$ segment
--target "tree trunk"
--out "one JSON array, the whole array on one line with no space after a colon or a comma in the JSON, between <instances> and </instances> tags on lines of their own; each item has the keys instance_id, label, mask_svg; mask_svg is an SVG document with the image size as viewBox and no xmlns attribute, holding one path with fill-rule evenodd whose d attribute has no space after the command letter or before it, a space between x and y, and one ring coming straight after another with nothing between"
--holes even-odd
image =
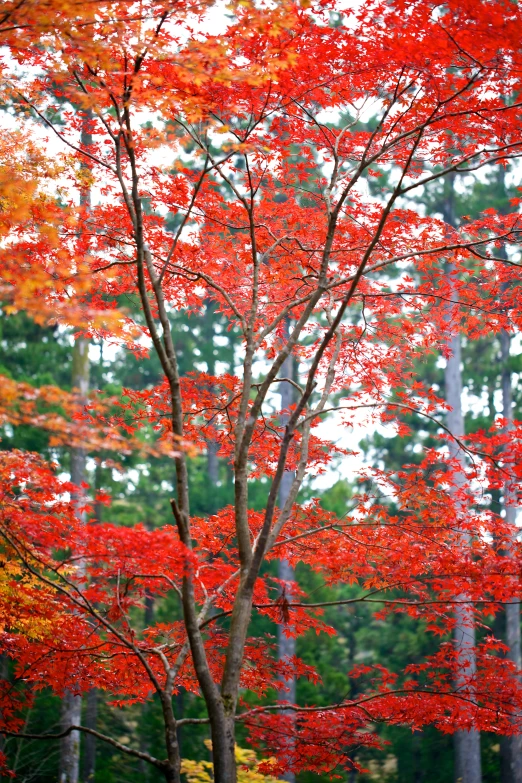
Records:
<instances>
[{"instance_id":1,"label":"tree trunk","mask_svg":"<svg viewBox=\"0 0 522 783\"><path fill-rule=\"evenodd\" d=\"M285 631L292 631L291 625L284 622L282 617L278 627L278 660L282 662L292 660L296 652L296 641L293 635L288 636ZM293 675L289 680L281 678L281 688L278 694L278 701L287 701L295 705L296 699L296 679ZM295 580L294 568L285 560L280 560L278 567L278 578L287 585L286 599L291 602L292 598L288 588ZM287 470L282 477L279 493L279 507L283 508L290 492L294 476L293 472ZM281 405L282 410L288 409L292 403L294 397L292 384L284 381L280 383ZM294 362L291 354L283 363L280 375L284 378L292 378ZM286 772L281 779L290 783L295 783L295 772ZM284 336L286 340L289 332L289 324L287 318L284 329ZM289 751L293 746L293 728L288 739ZM285 425L288 414L281 414L281 426ZM282 709L282 715L286 711ZM293 718L293 712L289 715Z\"/></svg>"},{"instance_id":2,"label":"tree trunk","mask_svg":"<svg viewBox=\"0 0 522 783\"><path fill-rule=\"evenodd\" d=\"M233 716L227 716L222 727L216 733L212 730L212 744L214 756L214 779L215 783L237 783L237 767L235 757L235 721ZM216 754L216 739L219 744L219 752Z\"/></svg>"},{"instance_id":3,"label":"tree trunk","mask_svg":"<svg viewBox=\"0 0 522 783\"><path fill-rule=\"evenodd\" d=\"M445 369L446 400L452 409L447 414L447 426L453 435L461 438L464 434L464 424L461 403L462 388L460 364L461 360L461 344L459 335L453 335L448 342L451 353ZM480 734L475 730L470 731L458 731L455 735L455 778L458 783L481 783ZM475 642L475 630L472 604L462 603L456 605L455 613L456 621L454 632L455 645L458 653L463 679L473 675L476 665L474 650ZM458 444L450 440L450 453L452 458L462 460L462 454ZM469 535L462 533L462 546L469 546ZM465 601L466 595L455 596L457 601ZM457 483L463 482L463 476L456 476Z\"/></svg>"},{"instance_id":4,"label":"tree trunk","mask_svg":"<svg viewBox=\"0 0 522 783\"><path fill-rule=\"evenodd\" d=\"M522 783L522 736L518 734L511 737L502 738L501 747L502 757L502 783ZM509 650L508 656L516 665L519 670L522 666L520 615L520 603L517 595L513 595L511 602L507 603L505 607L505 622L506 632L505 637ZM503 416L507 423L507 428L511 429L513 421L511 372L509 366L510 344L510 335L503 329L500 334L501 360L501 377ZM507 482L504 491L504 503L505 519L513 527L513 538L515 541L517 533L516 518L517 514L516 503L516 496Z\"/></svg>"},{"instance_id":5,"label":"tree trunk","mask_svg":"<svg viewBox=\"0 0 522 783\"><path fill-rule=\"evenodd\" d=\"M214 377L216 372L215 362L214 345L215 328L214 324L215 316L215 303L211 300L205 300L205 308L203 324L203 338L206 343L207 359L207 371L209 375ZM211 438L207 442L207 473L209 481L210 501L210 509L213 514L217 510L215 500L215 494L212 489L217 487L219 479L219 461L217 455L219 448L219 443L215 440Z\"/></svg>"},{"instance_id":6,"label":"tree trunk","mask_svg":"<svg viewBox=\"0 0 522 783\"><path fill-rule=\"evenodd\" d=\"M166 783L180 783L181 778L178 772L173 768L167 767L164 771L164 775Z\"/></svg>"},{"instance_id":7,"label":"tree trunk","mask_svg":"<svg viewBox=\"0 0 522 783\"><path fill-rule=\"evenodd\" d=\"M463 437L465 433L462 409L461 342L459 333L452 334L452 322L456 306L449 304L448 319L450 323L448 343L450 353L445 370L445 381L446 401L451 408L447 415L447 426L451 433L458 438ZM481 783L480 734L475 730L469 731L457 731L454 736L455 754L455 780L459 783ZM474 650L475 642L475 628L472 604L461 603L456 605L455 614L456 623L454 631L454 639L459 658L463 679L473 675L476 665ZM454 207L454 176L448 179L448 192L443 207L444 219L451 226L457 225ZM454 441L450 440L449 447L451 457L463 463L463 457L461 449ZM469 546L469 535L464 533L462 537L462 547ZM455 477L457 485L462 484L465 477L461 474ZM458 595L456 601L466 601L466 595ZM447 271L450 279L453 271L450 264ZM450 297L456 300L456 293Z\"/></svg>"},{"instance_id":8,"label":"tree trunk","mask_svg":"<svg viewBox=\"0 0 522 783\"><path fill-rule=\"evenodd\" d=\"M449 333L448 346L450 353L445 370L445 385L446 401L451 408L447 414L447 426L450 432L458 438L463 437L465 433L462 409L461 344L460 333L454 333L453 319L456 314L458 306L450 303L448 310ZM454 736L455 756L455 779L457 783L482 783L481 767L480 734L475 730L469 731L457 731ZM454 641L458 656L463 681L474 674L476 667L475 648L475 629L473 607L470 603L456 603L455 616ZM456 225L454 206L454 176L447 180L448 190L443 209L445 221L452 226ZM462 449L450 438L449 445L450 456L461 463L464 469ZM469 534L461 533L461 545L466 548L469 544ZM464 484L464 476L463 472L454 476L457 486ZM447 270L448 277L451 281L453 270L450 263ZM462 594L455 597L457 601L466 601L467 596ZM452 287L451 299L457 299L456 290ZM456 685L460 685L458 676Z\"/></svg>"},{"instance_id":9,"label":"tree trunk","mask_svg":"<svg viewBox=\"0 0 522 783\"><path fill-rule=\"evenodd\" d=\"M80 741L80 733L77 731L73 731L61 740L60 757L60 766L59 783L79 783ZM73 725L79 725L81 722L82 700L81 696L75 695L69 691L65 691L62 701L62 727L64 730Z\"/></svg>"},{"instance_id":10,"label":"tree trunk","mask_svg":"<svg viewBox=\"0 0 522 783\"><path fill-rule=\"evenodd\" d=\"M502 783L522 783L522 739L520 735L501 738L501 777ZM522 666L521 649L520 604L516 593L505 607L505 641L509 648L508 656L520 670ZM511 369L509 365L510 347L511 338L507 331L502 330L500 334L501 368L502 410L508 429L512 428L513 418L512 389ZM512 526L514 542L518 532L516 524L517 511L516 506L516 494L512 492L510 485L506 483L504 490L504 508L506 521ZM506 172L504 167L500 166L497 172L497 179L500 192L504 203L500 210L504 215L509 211L509 197L507 192L505 178ZM508 258L503 244L499 250L499 255L503 258Z\"/></svg>"},{"instance_id":11,"label":"tree trunk","mask_svg":"<svg viewBox=\"0 0 522 783\"><path fill-rule=\"evenodd\" d=\"M73 731L61 740L60 761L60 772L59 779L60 783L78 783L79 779L80 749L80 739L79 732ZM85 338L79 337L75 342L73 350L72 384L79 392L80 404L87 397L89 382L89 359L88 355L89 343ZM81 724L82 702L82 697L67 690L63 696L61 721L63 729L67 729L71 725L77 725ZM79 447L71 449L71 481L79 487L86 481L86 451ZM82 492L80 488L75 499L78 506L83 504ZM82 521L86 521L86 513L78 509L78 515Z\"/></svg>"},{"instance_id":12,"label":"tree trunk","mask_svg":"<svg viewBox=\"0 0 522 783\"><path fill-rule=\"evenodd\" d=\"M95 780L96 762L96 737L86 732L83 737L84 752L82 778L83 783L91 783ZM85 707L84 724L87 728L96 729L99 692L94 688L88 692L85 701ZM100 502L95 501L94 506L94 517L97 522L102 522L103 506ZM96 491L100 490L102 486L101 475L101 468L98 462L95 469L95 487ZM100 351L100 366L103 367L103 344L101 344Z\"/></svg>"},{"instance_id":13,"label":"tree trunk","mask_svg":"<svg viewBox=\"0 0 522 783\"><path fill-rule=\"evenodd\" d=\"M72 386L78 391L80 408L87 399L89 387L89 341L83 337L78 337L75 341L72 360ZM79 779L80 753L80 739L79 732L73 731L61 740L60 757L60 772L59 779L60 783L78 783ZM67 728L71 725L81 725L82 697L66 691L63 698L61 719L63 728ZM86 453L84 448L79 447L71 449L71 481L80 488L87 478L86 461ZM92 138L89 132L89 125L92 115L88 109L84 114L82 124L80 141L82 146L89 146L92 142ZM88 212L91 202L90 191L88 187L83 187L80 192L80 207L84 207ZM83 506L83 491L79 488L76 502L78 507ZM78 516L85 523L86 513L78 509Z\"/></svg>"}]
</instances>

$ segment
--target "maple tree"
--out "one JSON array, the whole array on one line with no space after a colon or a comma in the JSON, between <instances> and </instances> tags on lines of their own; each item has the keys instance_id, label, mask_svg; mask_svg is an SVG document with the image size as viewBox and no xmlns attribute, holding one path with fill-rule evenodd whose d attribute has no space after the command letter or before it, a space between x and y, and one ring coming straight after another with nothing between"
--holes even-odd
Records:
<instances>
[{"instance_id":1,"label":"maple tree","mask_svg":"<svg viewBox=\"0 0 522 783\"><path fill-rule=\"evenodd\" d=\"M235 783L235 725L244 723L254 746L269 749L255 775L352 766L354 749L380 744L371 724L433 725L445 732L480 730L509 734L519 733L522 691L516 666L499 655L504 646L490 634L473 648L474 668L448 639L456 610L482 624L519 592L520 548L511 524L482 503L484 487L506 487L514 499L520 478L520 423L454 439L442 422L446 403L414 377L416 362L447 349L448 337L458 331L470 338L519 329L519 198L507 213L490 209L457 227L408 207L405 197L438 179L506 164L522 154L520 13L510 1L384 2L369 0L350 10L331 2L232 3L221 32L211 31L221 10L209 3L7 3L1 17L3 101L30 135L30 145L6 134L2 144L2 180L8 183L2 203L2 294L9 313L23 310L43 324L52 321L132 350L138 357L154 350L164 371L161 383L108 400L94 394L78 418L74 395L7 383L0 411L7 421L29 420L40 402L62 409L41 417L47 429L90 450L137 448L170 455L176 475L171 519L158 520L155 530L80 520L76 488L34 453L1 453L2 651L15 661L15 682L4 682L0 705L4 734L24 735L19 709L46 684L59 693L104 690L122 707L158 696L165 726L165 758L157 758L84 725L42 739L80 729L157 768L169 782L180 781L179 726L202 723L210 725L214 781ZM321 620L324 604L273 578L267 565L273 560L307 564L327 585L358 584L359 594L337 602L375 604L378 617L404 612L443 638L437 653L397 674L380 667L356 666L352 672L365 686L329 706L270 702L283 676L318 678L300 659L276 661L269 639L248 636L253 611L287 627L288 632L334 632ZM341 520L315 502L296 502L306 474L322 472L340 448L320 434L324 416L336 410L337 426L348 429L356 418L393 423L405 434L404 413L426 418L439 427L439 444L399 470L365 469L349 515ZM242 338L242 365L240 373L179 372L171 312L202 313L209 302ZM235 503L203 518L192 517L188 461L211 442L233 467ZM160 600L175 594L180 608L171 621L141 628L136 612L148 595ZM206 718L175 715L173 696L180 687L202 696ZM262 511L250 508L249 484L263 478L269 491ZM282 379L295 387L294 399L282 415L274 395ZM125 299L139 300L144 323L124 309ZM298 369L293 379L280 376L291 355ZM88 211L77 197L88 186L94 195ZM290 483L285 502L277 505L282 480ZM59 146L46 154L45 131Z\"/></svg>"}]
</instances>

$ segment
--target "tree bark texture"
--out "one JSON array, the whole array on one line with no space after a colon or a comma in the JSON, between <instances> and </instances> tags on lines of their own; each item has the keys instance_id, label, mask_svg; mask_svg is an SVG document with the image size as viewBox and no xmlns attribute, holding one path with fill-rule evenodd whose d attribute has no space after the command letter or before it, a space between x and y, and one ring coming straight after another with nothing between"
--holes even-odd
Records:
<instances>
[{"instance_id":1,"label":"tree bark texture","mask_svg":"<svg viewBox=\"0 0 522 783\"><path fill-rule=\"evenodd\" d=\"M206 343L207 371L210 376L215 376L216 372L215 351L214 345L215 329L215 304L210 300L206 300L202 333L203 338ZM207 442L207 473L209 481L210 504L212 512L216 511L214 493L214 488L218 485L219 477L219 461L217 455L219 448L219 443L211 438Z\"/></svg>"},{"instance_id":2,"label":"tree bark texture","mask_svg":"<svg viewBox=\"0 0 522 783\"><path fill-rule=\"evenodd\" d=\"M59 779L60 783L78 783L80 768L80 735L78 731L73 731L61 740L60 757L60 770ZM72 386L78 390L80 403L87 398L89 383L89 343L84 337L78 337L75 342L73 349L72 376ZM63 698L61 719L63 730L72 725L80 725L82 713L82 697L67 690ZM86 451L82 448L72 448L71 453L71 481L79 487L86 479ZM83 501L81 489L76 499L78 507L82 505ZM86 521L86 513L79 509L78 514L81 521Z\"/></svg>"},{"instance_id":3,"label":"tree bark texture","mask_svg":"<svg viewBox=\"0 0 522 783\"><path fill-rule=\"evenodd\" d=\"M452 435L460 439L465 435L464 419L462 409L461 338L453 322L458 313L458 304L450 302L447 310L448 330L448 338L447 342L450 353L445 369L445 396L450 409L446 416L446 424ZM461 671L461 678L457 678L456 687L461 686L461 682L474 674L476 667L476 661L474 652L475 640L475 630L473 606L467 603L456 603L455 614L454 643L458 653ZM457 731L454 736L455 760L455 783L482 783L481 763L480 734L475 730L470 731ZM451 175L445 183L447 189L442 209L445 222L450 226L455 227L457 223L455 211L455 175ZM449 449L451 458L460 461L464 470L464 456L461 448L454 440L449 439ZM464 472L455 474L455 482L458 489L464 482ZM469 546L469 536L465 533L461 533L461 547ZM447 264L447 273L451 281L453 271L452 264ZM451 300L457 300L458 296L453 285ZM466 595L454 596L457 601L466 601Z\"/></svg>"},{"instance_id":4,"label":"tree bark texture","mask_svg":"<svg viewBox=\"0 0 522 783\"><path fill-rule=\"evenodd\" d=\"M61 740L60 755L60 764L59 783L79 783L80 751L80 733L77 731L72 731ZM72 725L78 725L81 723L82 703L82 697L74 694L70 691L65 691L62 701L62 711L61 715L62 729L66 729Z\"/></svg>"},{"instance_id":5,"label":"tree bark texture","mask_svg":"<svg viewBox=\"0 0 522 783\"><path fill-rule=\"evenodd\" d=\"M75 340L72 359L72 387L77 390L79 408L83 405L87 399L89 388L89 341L81 336ZM60 783L78 783L80 768L80 733L75 731L61 739L60 756L60 770L59 779ZM63 730L72 725L80 725L82 712L82 697L66 690L63 698L61 719ZM85 482L87 477L86 460L86 451L81 447L71 448L71 481L79 487ZM89 146L92 142L92 138L89 132L89 123L91 119L91 112L86 111L82 124L80 141L83 146ZM80 190L80 204L87 212L90 208L91 200L90 189L87 187ZM83 505L83 491L79 488L76 500L78 508L78 516L85 523L87 514L79 508Z\"/></svg>"},{"instance_id":6,"label":"tree bark texture","mask_svg":"<svg viewBox=\"0 0 522 783\"><path fill-rule=\"evenodd\" d=\"M518 734L513 736L502 738L501 749L503 757L502 772L502 783L522 783L522 735ZM520 613L520 602L517 595L513 595L512 601L505 605L505 639L509 649L508 655L518 668L522 668ZM500 334L501 362L502 414L507 423L508 428L512 427L513 419L512 390L511 372L509 367L510 345L510 335L503 329ZM516 516L517 518L516 496L507 482L504 488L504 505L505 519L513 527L513 540L517 536Z\"/></svg>"},{"instance_id":7,"label":"tree bark texture","mask_svg":"<svg viewBox=\"0 0 522 783\"><path fill-rule=\"evenodd\" d=\"M291 622L287 625L282 618L278 626L278 660L282 662L292 660L296 653L296 638L292 635L288 635L285 631L292 631ZM286 592L285 599L291 602L292 598L289 586L295 581L294 569L287 560L280 560L278 566L278 576L281 581L286 584ZM281 688L278 694L278 701L285 701L295 704L296 700L296 679L293 675L289 680L281 678ZM279 493L279 507L283 508L289 496L294 478L293 472L285 471L281 481ZM281 408L283 412L291 406L294 397L292 384L283 380L280 384ZM281 378L292 378L294 366L293 358L291 354L285 361L281 369ZM295 783L295 774L291 772L286 772L281 779L290 783ZM288 340L288 321L285 321L284 338ZM281 424L285 426L288 414L282 413L281 418ZM292 737L289 737L289 744L292 745Z\"/></svg>"},{"instance_id":8,"label":"tree bark texture","mask_svg":"<svg viewBox=\"0 0 522 783\"><path fill-rule=\"evenodd\" d=\"M445 375L446 402L452 407L447 414L447 427L456 438L464 436L464 421L462 411L461 348L460 335L455 334L447 341L451 354L446 364ZM475 730L469 731L457 731L454 736L455 750L455 783L481 783L480 733ZM476 665L474 650L475 642L475 630L472 604L466 603L456 604L455 614L456 622L454 633L454 640L459 657L463 680L473 675ZM450 440L449 445L451 458L462 461L462 452L458 444ZM468 535L463 532L461 546L468 546L469 540ZM463 483L464 478L462 474L455 476L457 485ZM465 601L466 595L458 595L456 601ZM456 686L461 685L458 680Z\"/></svg>"}]
</instances>

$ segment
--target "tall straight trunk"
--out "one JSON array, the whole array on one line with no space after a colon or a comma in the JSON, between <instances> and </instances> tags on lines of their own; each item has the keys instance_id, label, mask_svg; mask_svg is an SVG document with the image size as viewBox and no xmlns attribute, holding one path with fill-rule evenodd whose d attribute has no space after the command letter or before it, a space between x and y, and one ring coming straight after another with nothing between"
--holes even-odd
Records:
<instances>
[{"instance_id":1,"label":"tall straight trunk","mask_svg":"<svg viewBox=\"0 0 522 783\"><path fill-rule=\"evenodd\" d=\"M445 370L445 387L446 401L450 407L446 423L450 432L459 439L465 435L464 420L462 410L461 341L460 334L454 331L453 319L459 305L450 304L448 310L449 334L447 342L450 353ZM460 674L457 678L457 687L476 671L474 614L472 603L466 603L466 594L456 596L455 614L454 640L460 667ZM470 731L457 731L454 736L455 756L455 783L482 783L481 765L480 734L475 730ZM449 225L456 226L456 219L454 205L454 176L447 180L448 191L443 208L444 218ZM458 488L464 484L464 463L462 449L451 439L449 443L450 456L462 464L462 472L454 476ZM463 531L461 535L461 547L469 547L469 535ZM448 279L452 280L453 269L450 263L447 269ZM452 285L452 300L457 300L457 292Z\"/></svg>"},{"instance_id":2,"label":"tall straight trunk","mask_svg":"<svg viewBox=\"0 0 522 783\"><path fill-rule=\"evenodd\" d=\"M210 437L207 441L206 467L207 471L209 498L208 508L210 513L214 513L219 510L215 491L219 481L219 465L218 452L220 447L218 441ZM204 305L203 337L207 344L208 355L207 360L207 373L214 378L216 371L214 349L214 338L215 334L214 325L215 303L207 298ZM184 691L181 686L176 696L176 707L179 715L183 713L184 701ZM178 742L181 754L182 730L181 726L178 730ZM211 746L209 750L209 760L213 763L213 751ZM213 606L210 611L210 615L215 614L216 610Z\"/></svg>"},{"instance_id":3,"label":"tall straight trunk","mask_svg":"<svg viewBox=\"0 0 522 783\"><path fill-rule=\"evenodd\" d=\"M296 652L296 641L294 635L287 635L286 631L293 631L290 626L282 622L278 626L278 661L283 662L292 660ZM296 697L296 679L294 675L288 680L282 679L278 697L279 701L287 701L295 705ZM279 493L279 507L283 508L289 495L294 477L293 471L286 471L282 478ZM295 579L294 569L287 560L280 560L278 567L278 576L281 581L286 583L287 587L293 583ZM292 385L283 380L280 385L281 405L282 410L288 409L294 398ZM293 378L294 358L290 355L285 361L281 369L281 378ZM291 772L286 772L282 779L288 783L295 783L295 774ZM284 334L286 340L289 332L289 324L287 319L285 323ZM284 426L289 415L282 414L280 423ZM291 596L287 591L286 599L291 602ZM289 744L292 745L292 737L289 737ZM290 733L293 735L293 728Z\"/></svg>"},{"instance_id":4,"label":"tall straight trunk","mask_svg":"<svg viewBox=\"0 0 522 783\"><path fill-rule=\"evenodd\" d=\"M501 738L501 783L522 783L522 739L520 735ZM509 363L511 338L507 330L502 330L499 335L500 347L502 406L502 414L507 423L507 429L510 430L513 424L512 377ZM520 670L522 666L521 649L520 604L518 598L517 590L505 607L505 641L509 649L508 656ZM516 524L517 509L516 504L516 496L510 485L507 481L503 489L503 504L506 521L512 526L514 542L518 532ZM506 169L500 165L497 172L497 183L500 195L503 203L500 208L501 213L506 214L510 208L509 196L506 187ZM507 258L506 249L503 244L499 249L498 253L500 257Z\"/></svg>"},{"instance_id":5,"label":"tall straight trunk","mask_svg":"<svg viewBox=\"0 0 522 783\"><path fill-rule=\"evenodd\" d=\"M461 402L462 386L460 365L461 359L460 335L454 335L447 341L452 355L447 360L445 372L446 400L451 408L447 415L447 425L452 434L460 439L464 434L464 425ZM455 780L459 783L481 783L480 733L475 730L469 731L457 731L454 737L455 747ZM454 638L461 670L462 680L472 676L476 668L475 649L475 630L472 604L464 603L456 604ZM450 441L450 453L452 458L462 461L462 454L458 445ZM469 546L469 536L465 533L461 533L461 546ZM455 476L457 485L462 484L464 479L463 474ZM457 601L465 601L467 596L462 594L455 597ZM461 684L458 677L456 685Z\"/></svg>"},{"instance_id":6,"label":"tall straight trunk","mask_svg":"<svg viewBox=\"0 0 522 783\"><path fill-rule=\"evenodd\" d=\"M522 668L520 612L520 601L515 593L505 607L505 637L509 650L508 657L514 662L518 669ZM522 736L518 734L513 736L503 738L501 745L502 759L502 783L522 783ZM500 334L502 403L503 416L507 423L507 428L511 429L513 422L512 385L511 373L509 365L510 345L510 334L503 329ZM516 503L516 496L507 481L504 490L504 504L505 519L512 527L514 541L517 534L516 518L517 514Z\"/></svg>"},{"instance_id":7,"label":"tall straight trunk","mask_svg":"<svg viewBox=\"0 0 522 783\"><path fill-rule=\"evenodd\" d=\"M80 759L80 735L78 731L73 731L61 740L59 783L79 783ZM87 398L89 383L89 342L83 337L77 337L73 349L72 386L78 390L80 404ZM80 509L83 504L83 493L80 487L87 479L86 460L86 451L81 447L71 449L71 481L78 486L78 494L75 499L78 507L78 516L84 523L86 519L85 512ZM82 713L82 697L66 690L62 702L62 709L61 722L64 730L73 725L80 725Z\"/></svg>"},{"instance_id":8,"label":"tall straight trunk","mask_svg":"<svg viewBox=\"0 0 522 783\"><path fill-rule=\"evenodd\" d=\"M59 783L79 783L80 759L80 735L78 731L73 731L61 740ZM85 338L80 336L75 341L73 349L72 368L72 387L78 390L80 408L87 399L89 388L89 341ZM76 499L79 518L85 523L87 515L81 509L83 502L83 492L80 488L87 478L86 457L86 450L80 446L71 450L71 481L78 486L78 495ZM63 696L61 719L63 730L72 725L80 725L82 712L82 697L67 690ZM80 139L82 146L89 146L92 142L92 138L89 132L89 124L91 120L91 113L88 109L84 114ZM91 200L89 187L83 187L80 192L80 204L87 212L90 208Z\"/></svg>"},{"instance_id":9,"label":"tall straight trunk","mask_svg":"<svg viewBox=\"0 0 522 783\"><path fill-rule=\"evenodd\" d=\"M215 365L214 344L215 330L214 326L215 318L215 303L211 300L206 300L202 331L203 337L207 344L208 355L207 366L207 371L210 376L215 376L216 369ZM211 511L215 513L215 493L211 490L218 485L219 477L219 462L217 454L219 450L219 443L215 440L211 438L207 441L207 474L209 481L209 487L211 495Z\"/></svg>"},{"instance_id":10,"label":"tall straight trunk","mask_svg":"<svg viewBox=\"0 0 522 783\"><path fill-rule=\"evenodd\" d=\"M61 740L60 755L60 764L59 783L78 783L79 779L80 745L80 735L79 731L73 731ZM65 691L62 701L61 722L64 730L73 725L79 725L81 721L82 703L82 699L80 695L76 695L69 691Z\"/></svg>"},{"instance_id":11,"label":"tall straight trunk","mask_svg":"<svg viewBox=\"0 0 522 783\"><path fill-rule=\"evenodd\" d=\"M83 758L82 779L83 783L93 783L95 779L96 765L96 737L86 732L83 736ZM99 692L95 687L87 693L85 700L85 705L84 724L87 728L95 730L97 723L97 719ZM96 492L102 488L101 467L98 462L95 469L95 476L94 483ZM97 522L102 522L103 504L96 500L94 504L94 517ZM103 369L103 343L100 344L100 368Z\"/></svg>"}]
</instances>

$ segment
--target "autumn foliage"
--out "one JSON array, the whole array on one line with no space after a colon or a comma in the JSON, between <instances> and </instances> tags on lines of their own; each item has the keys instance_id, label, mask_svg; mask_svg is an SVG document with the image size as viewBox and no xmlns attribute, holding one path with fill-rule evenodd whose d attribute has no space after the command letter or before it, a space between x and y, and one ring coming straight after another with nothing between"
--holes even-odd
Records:
<instances>
[{"instance_id":1,"label":"autumn foliage","mask_svg":"<svg viewBox=\"0 0 522 783\"><path fill-rule=\"evenodd\" d=\"M79 446L110 460L129 452L170 457L176 475L171 517L156 520L153 529L98 522L87 499L88 523L78 513L78 493L58 467L29 452L1 452L0 645L15 665L15 681L3 683L0 706L2 728L8 735L23 732L22 709L42 687L82 694L96 686L122 707L158 695L165 720L165 756L159 759L100 735L101 739L156 766L169 782L181 780L176 728L193 720L175 713L172 698L181 687L203 698L213 743L214 781L233 783L235 725L243 722L262 762L259 773L278 775L289 769L325 772L354 764L354 748L379 745L375 724L434 725L445 733L474 728L508 735L521 731L522 693L519 674L490 630L476 649L476 669L467 669L450 639L458 603L472 605L476 623L488 626L501 605L520 595L521 551L511 527L483 501L492 487L519 492L522 430L499 419L492 430L458 440L459 460L450 455L441 394L417 381L414 369L430 354L448 355L448 335L459 332L471 340L488 333L520 330L520 200L514 199L507 215L491 209L457 228L416 208L410 199L432 181L505 165L522 155L520 13L516 5L502 0L366 1L350 8L333 0L270 3L233 2L227 8L207 2L5 2L0 16L2 99L20 132L0 134L0 291L6 315L23 311L33 318L126 348L138 357L156 351L164 373L161 384L108 397L94 392L79 413L76 394L4 381L0 395L0 417L13 426L30 421L52 433L54 446ZM441 639L437 654L396 674L379 667L357 666L358 694L326 707L298 703L281 714L273 694L283 675L318 679L301 660L277 663L271 638L253 638L248 630L253 612L294 630L336 633L322 620L324 608L293 585L289 601L269 567L271 560L305 563L328 585L358 585L356 601L372 603L380 616L405 612ZM334 414L339 431L364 417L369 427L384 422L405 431L404 415L440 423L438 446L398 472L361 466L353 506L342 520L322 509L319 501L297 502L302 482L345 452L319 434L326 414ZM241 336L241 367L237 374L179 373L169 316L172 312L200 313L209 300ZM235 503L204 519L191 516L187 462L213 441L234 472ZM160 600L176 594L182 608L172 621L142 628L139 611L148 595ZM290 354L297 365L293 403L282 418L275 393ZM249 506L249 483L266 479L268 496L261 512ZM292 471L291 495L278 507L282 476ZM78 197L89 190L89 207Z\"/></svg>"}]
</instances>

